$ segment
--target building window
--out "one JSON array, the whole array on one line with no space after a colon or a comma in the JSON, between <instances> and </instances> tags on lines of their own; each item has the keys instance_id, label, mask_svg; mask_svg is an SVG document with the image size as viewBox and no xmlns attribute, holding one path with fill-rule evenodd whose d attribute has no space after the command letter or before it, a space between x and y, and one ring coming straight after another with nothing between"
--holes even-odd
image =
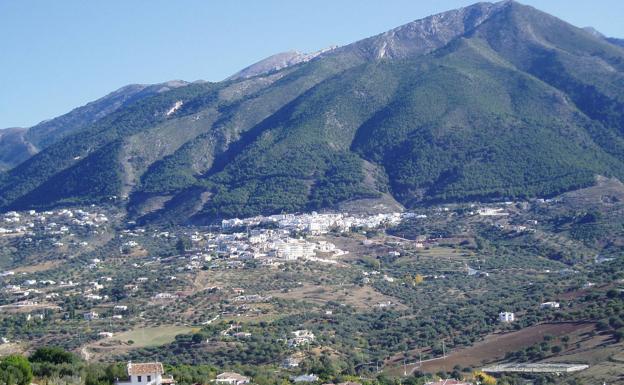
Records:
<instances>
[{"instance_id":1,"label":"building window","mask_svg":"<svg viewBox=\"0 0 624 385\"><path fill-rule=\"evenodd\" d=\"M148 375L147 378L147 382L151 382L151 375Z\"/></svg>"},{"instance_id":2,"label":"building window","mask_svg":"<svg viewBox=\"0 0 624 385\"><path fill-rule=\"evenodd\" d=\"M137 376L137 380L138 382L142 382L142 376Z\"/></svg>"}]
</instances>

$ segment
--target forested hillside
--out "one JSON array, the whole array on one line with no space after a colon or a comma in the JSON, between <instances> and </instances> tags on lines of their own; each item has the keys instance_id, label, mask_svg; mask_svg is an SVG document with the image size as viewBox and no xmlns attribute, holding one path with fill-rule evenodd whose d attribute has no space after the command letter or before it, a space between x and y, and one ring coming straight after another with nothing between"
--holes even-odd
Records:
<instances>
[{"instance_id":1,"label":"forested hillside","mask_svg":"<svg viewBox=\"0 0 624 385\"><path fill-rule=\"evenodd\" d=\"M333 208L340 204L393 199L407 208L434 202L542 197L593 184L596 176L624 177L624 49L598 34L568 24L528 6L508 1L494 4L483 3L423 19L356 43L319 53L311 59L268 69L250 78L235 77L222 82L186 84L132 100L87 125L57 137L46 149L0 176L0 205L3 209L38 207L120 200L132 216L147 221L204 222L226 217Z\"/></svg>"}]
</instances>

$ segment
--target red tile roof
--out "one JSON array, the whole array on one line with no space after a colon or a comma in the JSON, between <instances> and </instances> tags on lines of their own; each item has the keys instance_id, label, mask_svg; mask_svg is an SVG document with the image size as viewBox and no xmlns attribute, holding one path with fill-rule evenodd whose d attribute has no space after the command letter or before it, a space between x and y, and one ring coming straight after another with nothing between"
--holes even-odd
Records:
<instances>
[{"instance_id":1,"label":"red tile roof","mask_svg":"<svg viewBox=\"0 0 624 385\"><path fill-rule=\"evenodd\" d=\"M156 374L163 374L164 372L163 368L162 363L158 362L151 362L149 363L128 363L127 371L129 375L135 375Z\"/></svg>"}]
</instances>

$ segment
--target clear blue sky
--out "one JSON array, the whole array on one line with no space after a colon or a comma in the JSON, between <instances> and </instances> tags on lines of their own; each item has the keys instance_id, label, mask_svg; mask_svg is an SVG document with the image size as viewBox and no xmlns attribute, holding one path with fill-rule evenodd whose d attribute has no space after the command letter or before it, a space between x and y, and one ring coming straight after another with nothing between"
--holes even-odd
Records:
<instances>
[{"instance_id":1,"label":"clear blue sky","mask_svg":"<svg viewBox=\"0 0 624 385\"><path fill-rule=\"evenodd\" d=\"M44 119L52 118L127 84L134 83L155 83L172 79L217 81L256 61L272 54L292 49L308 52L336 44L341 45L376 34L416 19L476 2L472 0L185 0L0 0L0 128L16 126L31 126ZM579 26L592 26L609 36L624 37L624 0L525 0L521 3L532 5Z\"/></svg>"}]
</instances>

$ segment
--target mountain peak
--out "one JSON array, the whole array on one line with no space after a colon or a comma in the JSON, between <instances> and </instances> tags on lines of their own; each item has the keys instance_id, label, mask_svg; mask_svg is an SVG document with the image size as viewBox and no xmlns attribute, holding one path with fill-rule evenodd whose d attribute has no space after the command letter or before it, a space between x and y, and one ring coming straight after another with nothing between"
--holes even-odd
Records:
<instances>
[{"instance_id":1,"label":"mountain peak","mask_svg":"<svg viewBox=\"0 0 624 385\"><path fill-rule=\"evenodd\" d=\"M399 58L413 57L431 52L447 44L454 39L475 28L501 10L517 3L511 0L507 0L496 3L481 2L461 8L440 13L424 18L413 21L388 31L337 49L336 53L348 51L366 59Z\"/></svg>"},{"instance_id":2,"label":"mountain peak","mask_svg":"<svg viewBox=\"0 0 624 385\"><path fill-rule=\"evenodd\" d=\"M249 66L229 77L225 80L237 80L244 79L280 70L284 68L308 61L324 53L332 50L336 48L334 45L329 47L312 53L303 53L296 50L287 51L272 55Z\"/></svg>"}]
</instances>

